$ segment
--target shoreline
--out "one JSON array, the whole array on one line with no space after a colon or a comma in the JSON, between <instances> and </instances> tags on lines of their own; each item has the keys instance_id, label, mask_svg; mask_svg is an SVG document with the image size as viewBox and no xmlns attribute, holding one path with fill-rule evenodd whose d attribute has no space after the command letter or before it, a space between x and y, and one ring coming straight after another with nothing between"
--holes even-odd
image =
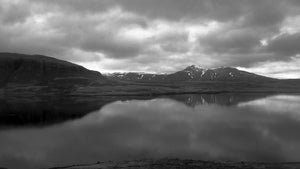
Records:
<instances>
[{"instance_id":1,"label":"shoreline","mask_svg":"<svg viewBox=\"0 0 300 169\"><path fill-rule=\"evenodd\" d=\"M22 95L23 97L30 96L34 96L39 97L56 95L70 97L120 97L143 96L162 96L175 95L198 94L198 95L205 94L252 94L250 93L257 94L261 94L265 93L270 94L293 94L297 95L300 94L300 90L296 89L297 90L292 90L280 89L282 90L274 89L247 89L237 90L233 89L229 90L210 89L210 90L197 89L191 90L185 89L161 90L157 90L149 88L144 88L139 90L117 89L113 87L110 89L101 89L101 87L80 87L73 89L67 89L59 90L50 88L50 89L44 86L12 86L8 88L0 88L0 97L13 96L17 96Z\"/></svg>"},{"instance_id":2,"label":"shoreline","mask_svg":"<svg viewBox=\"0 0 300 169\"><path fill-rule=\"evenodd\" d=\"M180 83L174 84L140 83L111 84L95 85L87 85L65 84L49 84L45 85L39 84L9 84L0 88L0 97L13 96L35 96L39 97L50 96L59 96L82 97L100 97L104 96L113 97L148 96L159 96L191 94L206 94L247 93L254 93L285 94L283 93L292 94L300 94L300 89L299 85L294 84L274 83L239 83L229 82L225 83L219 82L200 82L198 83Z\"/></svg>"},{"instance_id":3,"label":"shoreline","mask_svg":"<svg viewBox=\"0 0 300 169\"><path fill-rule=\"evenodd\" d=\"M209 161L181 159L171 159L165 158L156 160L152 159L135 160L119 161L110 161L98 162L90 164L77 164L66 166L56 167L52 167L48 169L108 169L112 169L110 168L119 169L170 169L174 168L179 169L300 169L300 162L252 162L242 161L238 162L226 161Z\"/></svg>"}]
</instances>

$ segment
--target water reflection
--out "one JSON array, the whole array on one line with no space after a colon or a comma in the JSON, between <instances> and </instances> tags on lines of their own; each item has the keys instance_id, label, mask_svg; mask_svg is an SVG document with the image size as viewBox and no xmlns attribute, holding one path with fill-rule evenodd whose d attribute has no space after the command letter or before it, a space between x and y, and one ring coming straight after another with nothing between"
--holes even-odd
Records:
<instances>
[{"instance_id":1,"label":"water reflection","mask_svg":"<svg viewBox=\"0 0 300 169\"><path fill-rule=\"evenodd\" d=\"M194 107L187 106L185 102L179 102L173 99L165 98L159 98L148 100L117 101L107 105L79 119L41 128L20 128L12 130L0 130L0 164L10 168L41 168L78 163L86 163L105 160L120 160L142 158L158 158L165 157L188 158L208 160L243 160L266 161L300 161L300 116L299 112L300 96L278 95L256 100L250 100L231 105L213 104L195 104ZM284 109L268 109L275 105L281 104Z\"/></svg>"},{"instance_id":2,"label":"water reflection","mask_svg":"<svg viewBox=\"0 0 300 169\"><path fill-rule=\"evenodd\" d=\"M271 95L270 93L224 93L222 94L201 94L197 95L193 94L177 95L169 96L167 97L170 98L186 104L188 106L194 107L200 104L215 104L227 106L236 105L240 103L254 100L262 98L265 98Z\"/></svg>"},{"instance_id":3,"label":"water reflection","mask_svg":"<svg viewBox=\"0 0 300 169\"><path fill-rule=\"evenodd\" d=\"M296 117L300 117L300 97L299 96L291 95L277 95L271 97L259 99L247 102L239 103L238 106L241 107L250 107L255 108L260 110L262 109L265 111L272 113L281 113L285 114L290 113L297 113L293 115ZM264 106L266 105L271 105L269 106ZM295 111L295 110L299 110L299 111Z\"/></svg>"},{"instance_id":4,"label":"water reflection","mask_svg":"<svg viewBox=\"0 0 300 169\"><path fill-rule=\"evenodd\" d=\"M69 97L43 98L37 97L33 98L21 97L0 98L0 129L21 126L44 126L51 125L78 118L80 118L91 112L99 109L108 103L120 100L150 100L155 98L148 96L132 96L130 97L96 97L98 98L90 97ZM159 98L170 98L178 101L192 107L201 104L214 104L230 106L235 105L240 103L257 99L266 97L270 94L205 94L197 95L189 94L187 95L176 95L162 96Z\"/></svg>"},{"instance_id":5,"label":"water reflection","mask_svg":"<svg viewBox=\"0 0 300 169\"><path fill-rule=\"evenodd\" d=\"M149 97L146 98L142 97L96 97L98 98L90 97L57 97L53 98L43 97L7 97L5 98L0 98L0 129L6 128L30 126L46 126L55 124L74 119L80 118L91 112L99 109L103 106L109 103L117 100L138 99L149 99Z\"/></svg>"}]
</instances>

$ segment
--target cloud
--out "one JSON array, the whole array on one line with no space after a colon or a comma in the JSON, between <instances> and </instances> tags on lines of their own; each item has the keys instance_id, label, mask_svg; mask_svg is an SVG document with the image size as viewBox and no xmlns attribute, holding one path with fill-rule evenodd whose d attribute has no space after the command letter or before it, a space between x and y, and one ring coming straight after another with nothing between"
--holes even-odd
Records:
<instances>
[{"instance_id":1,"label":"cloud","mask_svg":"<svg viewBox=\"0 0 300 169\"><path fill-rule=\"evenodd\" d=\"M282 1L278 0L267 0L259 1L255 0L253 1L248 1L249 7L245 9L245 11L242 17L244 18L245 26L256 27L271 27L276 26L282 22L285 18L285 14L286 16L288 14L289 2L287 1L283 3Z\"/></svg>"},{"instance_id":2,"label":"cloud","mask_svg":"<svg viewBox=\"0 0 300 169\"><path fill-rule=\"evenodd\" d=\"M63 55L74 49L78 49L89 52L100 52L105 54L109 57L121 58L128 57L133 57L137 55L142 48L139 42L123 36L119 34L119 29L125 25L145 25L142 19L137 16L124 12L119 8L113 8L96 15L67 15L61 11L49 11L45 14L29 16L22 22L18 23L3 21L0 28L1 32L0 32L3 37L1 42L2 46L2 50L8 50L17 52L32 53L38 53L60 57L65 57Z\"/></svg>"},{"instance_id":3,"label":"cloud","mask_svg":"<svg viewBox=\"0 0 300 169\"><path fill-rule=\"evenodd\" d=\"M31 15L31 12L28 6L28 4L20 2L18 3L11 3L11 4L0 1L1 5L0 10L1 15L0 18L4 24L12 24L20 22L23 22L27 17ZM21 7L22 6L24 7Z\"/></svg>"},{"instance_id":4,"label":"cloud","mask_svg":"<svg viewBox=\"0 0 300 169\"><path fill-rule=\"evenodd\" d=\"M233 29L235 28L228 30L222 30L199 39L199 42L202 47L208 52L213 53L233 53L231 54L247 53L255 51L256 47L260 46L260 38L261 38L258 33L252 30L246 29Z\"/></svg>"},{"instance_id":5,"label":"cloud","mask_svg":"<svg viewBox=\"0 0 300 169\"><path fill-rule=\"evenodd\" d=\"M188 0L184 1L176 0L153 0L149 1L145 0L119 0L118 2L127 9L134 11L138 13L143 13L149 17L156 18L161 18L170 20L189 19L216 20L223 21L230 20L239 16L243 13L242 3L238 1L229 1L209 0L211 1L203 0Z\"/></svg>"},{"instance_id":6,"label":"cloud","mask_svg":"<svg viewBox=\"0 0 300 169\"><path fill-rule=\"evenodd\" d=\"M299 41L300 6L298 1L294 0L281 1L277 0L185 0L88 0L0 0L0 51L47 55L77 63L95 66L87 67L102 71L138 71L161 72L172 72L192 64L198 64L205 67L228 66L236 66L253 69L260 64L274 62L274 63L283 62L289 63L293 68L293 59L299 52Z\"/></svg>"},{"instance_id":7,"label":"cloud","mask_svg":"<svg viewBox=\"0 0 300 169\"><path fill-rule=\"evenodd\" d=\"M300 54L300 46L299 48L300 40L300 32L293 34L287 34L287 33L280 35L274 39L270 41L268 47L267 45L267 50L275 54L276 54L289 57L289 56L293 56L299 54Z\"/></svg>"},{"instance_id":8,"label":"cloud","mask_svg":"<svg viewBox=\"0 0 300 169\"><path fill-rule=\"evenodd\" d=\"M79 0L50 0L52 1L46 0L24 0L27 1L29 3L38 5L39 6L44 6L52 8L55 8L61 11L62 10L67 13L75 13L73 12L88 14L97 13L100 11L104 11L117 5L118 4L111 0L100 0L102 1L96 0L89 0L85 1Z\"/></svg>"}]
</instances>

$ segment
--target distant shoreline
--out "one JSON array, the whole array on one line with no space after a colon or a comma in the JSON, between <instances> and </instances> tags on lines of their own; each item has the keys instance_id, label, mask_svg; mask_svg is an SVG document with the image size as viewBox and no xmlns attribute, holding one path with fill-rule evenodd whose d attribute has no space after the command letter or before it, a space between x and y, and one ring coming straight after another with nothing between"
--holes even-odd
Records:
<instances>
[{"instance_id":1,"label":"distant shoreline","mask_svg":"<svg viewBox=\"0 0 300 169\"><path fill-rule=\"evenodd\" d=\"M155 160L151 159L136 160L122 161L114 161L98 162L91 164L77 164L66 166L48 168L51 169L77 169L81 168L98 169L108 169L112 168L117 169L146 169L144 168L151 169L167 169L171 168L182 169L260 169L264 168L275 169L300 169L300 162L284 162L280 163L274 162L275 163L269 162L246 162L242 161L238 162L213 161L190 160L174 159L170 159L166 158L164 159Z\"/></svg>"},{"instance_id":2,"label":"distant shoreline","mask_svg":"<svg viewBox=\"0 0 300 169\"><path fill-rule=\"evenodd\" d=\"M300 94L300 92L284 92L266 91L207 91L203 92L175 92L157 93L150 93L152 94L146 93L141 93L119 94L105 94L100 96L160 96L177 95L196 94L200 94L198 95L205 94L253 94L251 93L256 94L264 93L273 94Z\"/></svg>"},{"instance_id":3,"label":"distant shoreline","mask_svg":"<svg viewBox=\"0 0 300 169\"><path fill-rule=\"evenodd\" d=\"M139 96L156 96L173 95L196 94L214 94L237 93L253 93L286 94L300 94L300 87L295 85L287 86L276 85L266 84L259 87L259 84L255 84L251 86L247 84L220 84L200 83L191 85L177 84L170 85L137 84L109 85L109 84L90 86L63 85L61 86L46 85L24 84L11 84L0 88L0 97L15 96L20 96L24 97L29 96L42 97L46 96L81 97L101 97L110 96L114 97Z\"/></svg>"}]
</instances>

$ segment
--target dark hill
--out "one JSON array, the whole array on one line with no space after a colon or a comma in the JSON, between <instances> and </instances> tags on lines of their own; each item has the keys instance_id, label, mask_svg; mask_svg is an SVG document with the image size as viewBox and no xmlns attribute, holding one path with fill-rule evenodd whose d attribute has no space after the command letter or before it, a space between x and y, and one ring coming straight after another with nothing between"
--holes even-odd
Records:
<instances>
[{"instance_id":1,"label":"dark hill","mask_svg":"<svg viewBox=\"0 0 300 169\"><path fill-rule=\"evenodd\" d=\"M0 87L8 83L36 83L34 84L47 83L57 81L67 81L76 83L77 82L81 83L87 81L102 81L106 79L98 72L89 70L81 66L68 62L45 56L39 55L28 55L12 53L0 53L0 75L1 73L0 82Z\"/></svg>"}]
</instances>

